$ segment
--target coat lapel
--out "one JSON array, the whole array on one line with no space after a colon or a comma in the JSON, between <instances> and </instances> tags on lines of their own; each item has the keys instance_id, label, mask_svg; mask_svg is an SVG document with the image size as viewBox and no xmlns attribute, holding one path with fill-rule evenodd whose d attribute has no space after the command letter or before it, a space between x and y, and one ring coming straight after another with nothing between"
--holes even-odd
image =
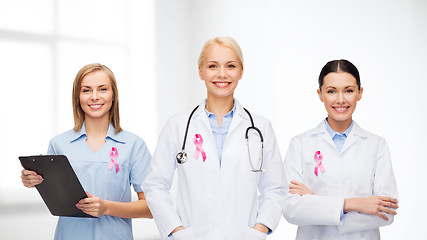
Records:
<instances>
[{"instance_id":1,"label":"coat lapel","mask_svg":"<svg viewBox=\"0 0 427 240\"><path fill-rule=\"evenodd\" d=\"M367 138L367 136L364 130L355 122L353 122L353 128L351 131L344 144L341 151L341 154L345 152L347 150L353 145L358 142L362 140L361 139Z\"/></svg>"},{"instance_id":2,"label":"coat lapel","mask_svg":"<svg viewBox=\"0 0 427 240\"><path fill-rule=\"evenodd\" d=\"M195 115L200 118L205 126L209 131L213 138L212 131L212 129L209 120L205 111L206 100L203 100L199 105L198 109L196 110Z\"/></svg>"},{"instance_id":3,"label":"coat lapel","mask_svg":"<svg viewBox=\"0 0 427 240\"><path fill-rule=\"evenodd\" d=\"M199 105L198 109L194 113L193 117L190 124L193 127L190 127L189 134L187 137L187 148L192 148L193 150L188 152L191 153L195 150L195 145L193 140L195 135L193 134L200 134L203 139L203 149L205 150L207 158L206 157L207 164L212 164L216 167L218 165L218 161L215 161L215 159L218 159L218 154L211 126L205 110L205 99ZM199 156L199 160L203 157Z\"/></svg>"},{"instance_id":4,"label":"coat lapel","mask_svg":"<svg viewBox=\"0 0 427 240\"><path fill-rule=\"evenodd\" d=\"M330 145L331 146L335 149L336 149L336 147L331 137L326 129L326 127L324 121L322 121L314 130L312 134L313 135L321 135L321 141L323 141Z\"/></svg>"},{"instance_id":5,"label":"coat lapel","mask_svg":"<svg viewBox=\"0 0 427 240\"><path fill-rule=\"evenodd\" d=\"M243 108L240 104L236 99L234 99L236 106L236 110L233 117L232 121L229 128L227 136L228 135L230 135L237 127L241 123L242 119L247 119L249 118Z\"/></svg>"}]
</instances>

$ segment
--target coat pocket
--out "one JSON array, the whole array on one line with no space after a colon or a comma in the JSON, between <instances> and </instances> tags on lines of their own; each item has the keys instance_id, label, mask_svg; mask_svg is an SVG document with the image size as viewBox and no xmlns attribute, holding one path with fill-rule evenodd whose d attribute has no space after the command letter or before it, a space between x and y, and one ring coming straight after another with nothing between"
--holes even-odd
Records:
<instances>
[{"instance_id":1,"label":"coat pocket","mask_svg":"<svg viewBox=\"0 0 427 240\"><path fill-rule=\"evenodd\" d=\"M267 236L268 235L264 233L253 228L248 227L248 228L246 232L246 237L243 239L248 240L265 240Z\"/></svg>"},{"instance_id":2,"label":"coat pocket","mask_svg":"<svg viewBox=\"0 0 427 240\"><path fill-rule=\"evenodd\" d=\"M182 230L174 233L173 235L172 233L172 239L175 240L190 240L195 239L193 234L192 229L193 228L189 227Z\"/></svg>"}]
</instances>

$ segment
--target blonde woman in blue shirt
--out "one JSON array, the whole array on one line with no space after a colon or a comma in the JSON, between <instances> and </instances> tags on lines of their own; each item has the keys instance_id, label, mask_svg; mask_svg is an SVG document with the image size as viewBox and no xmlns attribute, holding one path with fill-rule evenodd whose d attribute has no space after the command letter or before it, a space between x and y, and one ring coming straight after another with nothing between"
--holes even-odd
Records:
<instances>
[{"instance_id":1,"label":"blonde woman in blue shirt","mask_svg":"<svg viewBox=\"0 0 427 240\"><path fill-rule=\"evenodd\" d=\"M78 240L133 239L131 218L145 217L152 218L143 193L141 187L151 160L151 156L144 141L139 137L122 129L120 125L119 111L118 92L115 76L110 69L103 65L97 63L84 66L78 73L74 81L72 94L74 121L74 128L53 138L50 142L47 154L66 155L88 196L75 205L84 212L98 218L59 217L55 233L55 240ZM43 182L43 178L35 172L23 169L21 178L25 187L32 187ZM131 201L131 183L138 196L138 201Z\"/></svg>"},{"instance_id":2,"label":"blonde woman in blue shirt","mask_svg":"<svg viewBox=\"0 0 427 240\"><path fill-rule=\"evenodd\" d=\"M388 145L384 139L363 129L352 119L357 103L361 99L363 91L358 70L352 63L346 60L335 60L327 63L320 72L318 95L327 110L328 117L315 128L293 138L289 146L285 159L285 171L290 182L289 191L292 197L285 202L283 212L285 217L289 222L298 225L297 239L351 240L362 239L376 240L380 238L379 227L391 224L396 213L398 193L392 167Z\"/></svg>"}]
</instances>

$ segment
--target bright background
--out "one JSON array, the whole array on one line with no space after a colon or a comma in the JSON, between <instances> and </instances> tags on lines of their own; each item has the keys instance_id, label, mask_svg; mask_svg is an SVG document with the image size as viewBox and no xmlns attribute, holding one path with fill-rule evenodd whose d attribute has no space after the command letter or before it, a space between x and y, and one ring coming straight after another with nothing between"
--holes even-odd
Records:
<instances>
[{"instance_id":1,"label":"bright background","mask_svg":"<svg viewBox=\"0 0 427 240\"><path fill-rule=\"evenodd\" d=\"M99 62L110 67L118 80L122 126L144 138L151 152L154 151L158 135L167 118L176 113L190 110L206 96L204 85L197 75L197 60L200 49L206 40L216 36L227 35L236 39L244 51L245 73L236 92L237 99L251 111L265 116L271 120L284 157L291 137L315 126L327 115L316 93L318 74L326 61L343 58L351 61L359 68L364 94L353 117L362 127L386 138L390 146L395 173L400 195L400 208L393 224L381 229L383 239L419 239L427 235L424 217L427 213L424 205L427 201L424 173L427 166L427 158L425 153L427 129L426 101L427 78L425 72L427 64L427 0L265 0L143 0L0 0L0 79L1 83L0 106L0 239L52 239L57 217L51 216L35 189L26 189L20 182L20 165L17 156L46 153L49 139L73 127L71 100L72 82L78 70L88 63ZM133 222L135 239L160 239L153 220L137 219ZM296 227L282 220L278 228L268 239L294 239Z\"/></svg>"}]
</instances>

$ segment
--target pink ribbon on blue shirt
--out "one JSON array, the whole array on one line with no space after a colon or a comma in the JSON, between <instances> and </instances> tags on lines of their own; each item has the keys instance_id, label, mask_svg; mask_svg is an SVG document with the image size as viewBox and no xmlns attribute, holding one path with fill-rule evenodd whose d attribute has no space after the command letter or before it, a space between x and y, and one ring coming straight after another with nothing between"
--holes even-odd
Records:
<instances>
[{"instance_id":1,"label":"pink ribbon on blue shirt","mask_svg":"<svg viewBox=\"0 0 427 240\"><path fill-rule=\"evenodd\" d=\"M324 173L325 171L325 169L322 163L323 157L322 153L320 151L316 151L314 157L315 162L316 160L316 165L314 171L315 175L318 176L318 168L320 167L321 172Z\"/></svg>"},{"instance_id":2,"label":"pink ribbon on blue shirt","mask_svg":"<svg viewBox=\"0 0 427 240\"><path fill-rule=\"evenodd\" d=\"M112 151L111 149L110 153L111 160L108 167L110 171L113 166L114 164L116 169L116 174L119 170L119 165L117 161L118 152L116 148L114 147L112 147Z\"/></svg>"},{"instance_id":3,"label":"pink ribbon on blue shirt","mask_svg":"<svg viewBox=\"0 0 427 240\"><path fill-rule=\"evenodd\" d=\"M201 135L199 134L195 134L195 136L193 140L196 147L196 150L194 155L195 159L198 159L199 155L199 153L201 153L203 160L204 163L206 159L206 154L202 147L203 141L203 139Z\"/></svg>"}]
</instances>

